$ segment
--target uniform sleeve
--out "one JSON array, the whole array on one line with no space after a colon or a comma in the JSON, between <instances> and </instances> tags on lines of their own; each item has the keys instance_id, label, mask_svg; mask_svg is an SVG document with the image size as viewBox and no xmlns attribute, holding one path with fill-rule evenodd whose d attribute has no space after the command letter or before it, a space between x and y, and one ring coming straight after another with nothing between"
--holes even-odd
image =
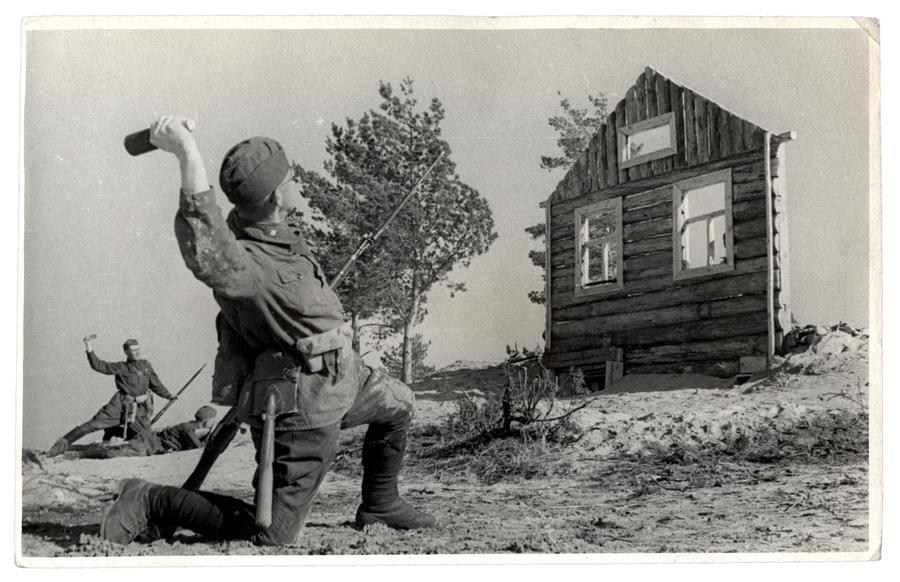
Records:
<instances>
[{"instance_id":1,"label":"uniform sleeve","mask_svg":"<svg viewBox=\"0 0 900 582\"><path fill-rule=\"evenodd\" d=\"M170 400L173 396L163 384L148 361L147 363L149 382L149 389L164 399Z\"/></svg>"},{"instance_id":2,"label":"uniform sleeve","mask_svg":"<svg viewBox=\"0 0 900 582\"><path fill-rule=\"evenodd\" d=\"M254 296L257 292L261 275L259 266L253 262L228 227L215 201L214 190L210 189L199 193L191 193L181 190L179 209L175 219L175 233L184 262L196 278L221 295L230 298L246 298Z\"/></svg>"},{"instance_id":3,"label":"uniform sleeve","mask_svg":"<svg viewBox=\"0 0 900 582\"><path fill-rule=\"evenodd\" d=\"M200 448L204 445L194 429L186 430L186 435L190 443L190 449L184 449L189 450Z\"/></svg>"},{"instance_id":4,"label":"uniform sleeve","mask_svg":"<svg viewBox=\"0 0 900 582\"><path fill-rule=\"evenodd\" d=\"M123 371L123 366L119 363L110 363L100 359L92 350L88 352L86 352L89 364L93 370L102 374L113 375L117 374Z\"/></svg>"}]
</instances>

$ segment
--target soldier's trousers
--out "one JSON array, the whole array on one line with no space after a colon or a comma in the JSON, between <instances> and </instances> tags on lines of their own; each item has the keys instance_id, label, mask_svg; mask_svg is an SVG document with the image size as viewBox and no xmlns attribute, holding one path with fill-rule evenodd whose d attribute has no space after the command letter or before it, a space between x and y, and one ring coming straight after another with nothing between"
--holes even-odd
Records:
<instances>
[{"instance_id":1,"label":"soldier's trousers","mask_svg":"<svg viewBox=\"0 0 900 582\"><path fill-rule=\"evenodd\" d=\"M353 404L339 423L310 430L276 431L274 445L272 523L267 529L258 529L254 523L255 510L253 506L235 498L203 492L194 492L171 486L157 486L150 489L149 522L161 530L182 527L213 539L250 539L260 545L287 545L293 543L300 534L319 486L335 458L340 430L368 423L364 446L364 471L368 470L365 457L378 458L381 452L386 451L394 466L389 469L395 481L400 468L414 402L413 392L405 384L378 371L372 371L365 380ZM251 434L256 449L258 463L262 436L260 430L253 428ZM260 473L258 468L254 478L254 489Z\"/></svg>"},{"instance_id":2,"label":"soldier's trousers","mask_svg":"<svg viewBox=\"0 0 900 582\"><path fill-rule=\"evenodd\" d=\"M125 420L127 406L124 396L117 391L109 402L105 405L88 421L76 427L62 437L71 444L89 434L97 431L104 430L104 440L108 440L112 436L121 436L121 429L118 435L115 429L121 426ZM133 404L138 407L135 420L128 424L126 439L130 439L139 434L151 430L150 419L152 412L152 400L148 398L145 402Z\"/></svg>"}]
</instances>

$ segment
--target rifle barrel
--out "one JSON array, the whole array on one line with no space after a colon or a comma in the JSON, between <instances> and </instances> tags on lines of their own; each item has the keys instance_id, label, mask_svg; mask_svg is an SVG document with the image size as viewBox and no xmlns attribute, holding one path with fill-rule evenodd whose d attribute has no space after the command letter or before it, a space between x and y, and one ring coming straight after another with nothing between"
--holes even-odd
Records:
<instances>
[{"instance_id":1,"label":"rifle barrel","mask_svg":"<svg viewBox=\"0 0 900 582\"><path fill-rule=\"evenodd\" d=\"M391 214L373 234L365 237L331 282L330 286L334 289L343 278L362 253L376 240L399 213L402 208L437 165L444 156L446 152L442 151L439 155L395 208Z\"/></svg>"},{"instance_id":2,"label":"rifle barrel","mask_svg":"<svg viewBox=\"0 0 900 582\"><path fill-rule=\"evenodd\" d=\"M180 396L200 373L205 367L208 363L204 363L191 377L176 394L176 397ZM172 405L174 401L170 400L154 417L151 421L151 425L157 422L163 415Z\"/></svg>"}]
</instances>

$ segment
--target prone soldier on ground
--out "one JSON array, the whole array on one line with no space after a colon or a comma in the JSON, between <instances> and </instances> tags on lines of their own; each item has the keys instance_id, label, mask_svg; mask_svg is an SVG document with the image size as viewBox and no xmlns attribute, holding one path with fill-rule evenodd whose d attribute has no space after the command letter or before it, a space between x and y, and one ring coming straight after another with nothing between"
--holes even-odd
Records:
<instances>
[{"instance_id":1,"label":"prone soldier on ground","mask_svg":"<svg viewBox=\"0 0 900 582\"><path fill-rule=\"evenodd\" d=\"M90 445L76 446L69 450L67 457L101 459L136 456L156 455L198 449L204 445L217 416L215 408L208 406L202 406L196 412L193 420L177 424L158 431L146 432L141 433L131 440L119 445L111 445L104 443L95 443Z\"/></svg>"}]
</instances>

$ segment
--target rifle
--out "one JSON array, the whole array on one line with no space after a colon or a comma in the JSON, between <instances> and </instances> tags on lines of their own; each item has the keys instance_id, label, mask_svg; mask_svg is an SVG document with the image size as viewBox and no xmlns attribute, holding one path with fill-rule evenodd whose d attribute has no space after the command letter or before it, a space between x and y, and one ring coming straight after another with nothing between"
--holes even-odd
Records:
<instances>
[{"instance_id":1,"label":"rifle","mask_svg":"<svg viewBox=\"0 0 900 582\"><path fill-rule=\"evenodd\" d=\"M176 394L174 398L178 398L187 388L206 366L205 362L191 377ZM155 415L151 421L151 425L156 423L172 405L174 403L174 399L168 401L166 405Z\"/></svg>"},{"instance_id":2,"label":"rifle","mask_svg":"<svg viewBox=\"0 0 900 582\"><path fill-rule=\"evenodd\" d=\"M226 450L237 433L241 424L237 417L236 407L232 407L221 420L210 434L197 465L182 487L189 490L199 490L218 457ZM444 156L443 150L378 229L373 233L366 235L330 283L330 288L335 289L360 256L381 236L388 226ZM273 429L275 415L267 414L263 435L267 437L262 449L271 451L272 445L267 435L271 434L270 425ZM267 464L261 463L262 470L260 484L271 478L271 461ZM264 516L271 508L257 508L257 517ZM271 496L263 497L263 501L267 500L271 503Z\"/></svg>"}]
</instances>

